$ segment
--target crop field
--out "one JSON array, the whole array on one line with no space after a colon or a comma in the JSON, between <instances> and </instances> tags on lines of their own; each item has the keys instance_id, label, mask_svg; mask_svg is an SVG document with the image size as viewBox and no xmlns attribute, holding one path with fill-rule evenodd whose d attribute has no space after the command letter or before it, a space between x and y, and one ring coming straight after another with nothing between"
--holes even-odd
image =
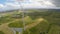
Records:
<instances>
[{"instance_id":1,"label":"crop field","mask_svg":"<svg viewBox=\"0 0 60 34\"><path fill-rule=\"evenodd\" d=\"M5 15L3 15L0 17L0 34L14 34L14 33L11 28L23 28L23 31L22 34L60 34L60 10L59 9L38 9L38 10L27 10L26 12L24 12L24 18L22 18L23 15L22 14L23 12L18 12L18 11L11 11L11 12L7 12L7 13L5 12ZM18 34L18 32L15 33ZM25 21L23 22L23 20ZM2 14L3 14L3 13ZM24 28L25 27L25 28ZM25 30L24 29L25 29Z\"/></svg>"}]
</instances>

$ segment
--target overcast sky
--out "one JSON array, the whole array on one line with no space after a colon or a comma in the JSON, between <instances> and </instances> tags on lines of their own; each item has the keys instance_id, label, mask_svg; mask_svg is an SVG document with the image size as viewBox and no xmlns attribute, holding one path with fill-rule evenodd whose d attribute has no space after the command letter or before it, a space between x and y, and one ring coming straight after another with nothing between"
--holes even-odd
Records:
<instances>
[{"instance_id":1,"label":"overcast sky","mask_svg":"<svg viewBox=\"0 0 60 34\"><path fill-rule=\"evenodd\" d=\"M51 7L49 8L53 7L60 6L60 1L58 0L26 0L22 2L19 0L0 0L0 10L7 10L16 9L20 9L21 7L20 6L22 6L24 8L48 8ZM19 4L19 2L20 2L20 3ZM22 5L20 5L20 4L21 4Z\"/></svg>"}]
</instances>

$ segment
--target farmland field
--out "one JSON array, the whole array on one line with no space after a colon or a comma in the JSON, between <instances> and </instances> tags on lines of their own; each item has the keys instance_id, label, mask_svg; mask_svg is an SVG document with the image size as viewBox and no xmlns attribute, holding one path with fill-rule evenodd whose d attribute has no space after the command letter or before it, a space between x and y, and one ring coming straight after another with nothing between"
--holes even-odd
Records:
<instances>
[{"instance_id":1,"label":"farmland field","mask_svg":"<svg viewBox=\"0 0 60 34\"><path fill-rule=\"evenodd\" d=\"M24 18L22 18L23 16L22 14L23 12L18 11L14 11L2 13L3 14L4 14L6 15L2 15L0 18L0 31L4 34L14 34L14 33L11 28L23 28L23 33L21 34L60 34L60 9L37 9L35 10L28 10L24 12L24 13ZM16 33L18 34L18 32ZM23 21L24 20L24 23ZM24 29L25 29L25 30L24 31Z\"/></svg>"}]
</instances>

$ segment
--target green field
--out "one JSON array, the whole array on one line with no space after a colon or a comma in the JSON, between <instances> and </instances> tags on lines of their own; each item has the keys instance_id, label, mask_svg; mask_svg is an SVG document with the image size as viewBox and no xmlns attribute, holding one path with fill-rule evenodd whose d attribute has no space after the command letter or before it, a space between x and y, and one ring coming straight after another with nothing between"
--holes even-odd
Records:
<instances>
[{"instance_id":1,"label":"green field","mask_svg":"<svg viewBox=\"0 0 60 34\"><path fill-rule=\"evenodd\" d=\"M1 17L0 18L0 26L4 24L9 23L6 25L10 28L22 28L26 27L26 30L23 31L23 34L60 34L60 10L58 9L50 9L52 10L48 9L49 10L45 9L42 9L38 10L28 10L28 12L25 12L24 15L24 22L23 24L22 15L23 17L22 12L18 13L20 12L12 12L12 14L7 14ZM5 32L5 30L2 31ZM25 27L24 25L25 22ZM41 20L42 20L42 21L41 22Z\"/></svg>"}]
</instances>

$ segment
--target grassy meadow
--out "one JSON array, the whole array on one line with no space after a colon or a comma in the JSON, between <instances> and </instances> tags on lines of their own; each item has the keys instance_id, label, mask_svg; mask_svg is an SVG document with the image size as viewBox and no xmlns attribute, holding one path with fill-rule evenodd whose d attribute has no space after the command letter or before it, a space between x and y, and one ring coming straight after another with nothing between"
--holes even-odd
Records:
<instances>
[{"instance_id":1,"label":"grassy meadow","mask_svg":"<svg viewBox=\"0 0 60 34\"><path fill-rule=\"evenodd\" d=\"M25 27L25 30L23 30L23 34L60 34L60 10L59 9L38 9L38 10L27 10L26 12L24 12L24 23L23 23L23 18L22 17L23 15L22 14L23 12L20 12L20 11L13 11L13 12L11 11L11 12L8 12L7 13L5 12L5 15L3 15L2 17L0 17L0 31L5 33L2 33L2 34L7 34L10 33L10 34L13 34L13 32L11 33L11 32L9 32L7 33L8 30L9 30L9 28L24 28ZM3 26L6 26L6 28L3 27ZM25 23L25 26L24 26L24 23ZM6 29L7 29L7 32ZM12 13L11 12L12 12ZM3 14L3 13L2 13ZM3 29L2 29L3 28ZM8 29L7 28L8 28ZM4 30L3 29L4 29ZM0 34L1 34L1 33ZM17 34L18 34L18 33Z\"/></svg>"}]
</instances>

